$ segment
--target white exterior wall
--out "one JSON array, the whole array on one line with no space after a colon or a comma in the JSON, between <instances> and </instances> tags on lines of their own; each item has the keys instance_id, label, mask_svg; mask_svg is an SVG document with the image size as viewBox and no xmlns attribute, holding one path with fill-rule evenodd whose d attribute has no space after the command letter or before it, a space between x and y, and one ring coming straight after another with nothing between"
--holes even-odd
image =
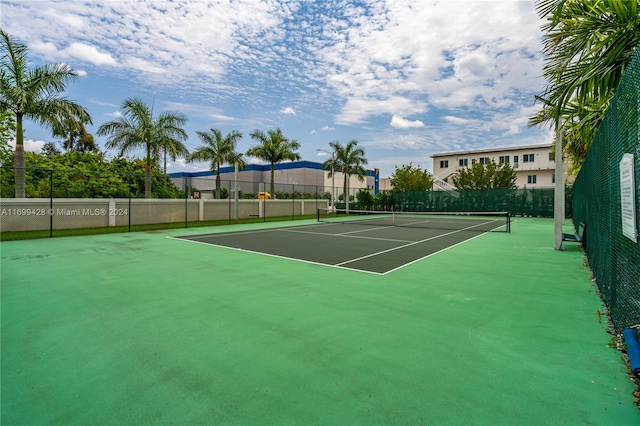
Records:
<instances>
[{"instance_id":1,"label":"white exterior wall","mask_svg":"<svg viewBox=\"0 0 640 426\"><path fill-rule=\"evenodd\" d=\"M380 178L379 181L379 189L380 191L387 190L392 190L392 186L390 180L392 178L388 177L386 178Z\"/></svg>"},{"instance_id":2,"label":"white exterior wall","mask_svg":"<svg viewBox=\"0 0 640 426\"><path fill-rule=\"evenodd\" d=\"M348 185L351 192L363 188L373 189L374 185L374 176L365 176L364 181L360 181L357 177L353 175L349 177L349 181ZM322 184L323 185L328 188L332 187L332 182L335 183L336 191L337 194L342 192L344 184L344 174L340 172L335 172L333 178L329 177L329 173L325 171L324 173L324 180Z\"/></svg>"},{"instance_id":3,"label":"white exterior wall","mask_svg":"<svg viewBox=\"0 0 640 426\"><path fill-rule=\"evenodd\" d=\"M500 163L500 157L509 157L509 162L516 172L516 185L521 188L526 186L527 188L538 187L550 187L554 185L553 177L555 170L555 162L549 158L552 144L506 148L502 148L490 150L481 150L454 152L433 155L433 172L434 176L453 184L451 177L459 173L460 169L466 167L472 167L474 161L479 162L481 158L488 158L496 163ZM533 161L524 161L525 155L528 159L533 154ZM466 161L466 166L459 163ZM513 161L517 157L518 161ZM535 179L535 183L531 182Z\"/></svg>"},{"instance_id":4,"label":"white exterior wall","mask_svg":"<svg viewBox=\"0 0 640 426\"><path fill-rule=\"evenodd\" d=\"M167 223L185 223L185 213L189 222L227 219L235 214L230 210L231 200L157 199L129 199L121 198L115 199L35 198L9 199L0 199L0 209L2 216L0 223L0 232L46 230L52 228L56 230L61 229L96 228L128 225L130 220L132 225ZM318 208L329 208L329 201L325 199L294 200L239 200L239 218L258 217L270 217L294 215L314 214Z\"/></svg>"}]
</instances>

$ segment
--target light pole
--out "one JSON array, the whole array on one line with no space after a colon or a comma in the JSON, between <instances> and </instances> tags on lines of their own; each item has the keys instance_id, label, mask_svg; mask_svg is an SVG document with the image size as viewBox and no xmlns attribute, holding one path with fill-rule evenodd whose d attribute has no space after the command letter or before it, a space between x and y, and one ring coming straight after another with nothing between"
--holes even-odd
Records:
<instances>
[{"instance_id":1,"label":"light pole","mask_svg":"<svg viewBox=\"0 0 640 426\"><path fill-rule=\"evenodd\" d=\"M323 149L317 149L316 151L321 154L318 155L330 154L331 156L331 170L332 180L331 201L331 209L335 208L335 178L334 169L335 157L334 152L330 152Z\"/></svg>"}]
</instances>

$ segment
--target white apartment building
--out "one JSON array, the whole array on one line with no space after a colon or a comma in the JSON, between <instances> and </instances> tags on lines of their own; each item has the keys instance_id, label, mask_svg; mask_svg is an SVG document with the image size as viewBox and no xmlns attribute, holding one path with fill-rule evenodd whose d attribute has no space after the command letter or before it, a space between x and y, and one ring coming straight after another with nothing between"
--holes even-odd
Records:
<instances>
[{"instance_id":1,"label":"white apartment building","mask_svg":"<svg viewBox=\"0 0 640 426\"><path fill-rule=\"evenodd\" d=\"M520 188L554 187L555 181L555 163L551 155L552 144L544 144L503 148L485 149L442 153L432 155L433 161L433 172L436 182L433 189L447 189L447 184L453 184L452 177L457 175L462 168L470 167L477 163L487 164L491 160L498 164L509 163L516 172L517 179L515 184Z\"/></svg>"}]
</instances>

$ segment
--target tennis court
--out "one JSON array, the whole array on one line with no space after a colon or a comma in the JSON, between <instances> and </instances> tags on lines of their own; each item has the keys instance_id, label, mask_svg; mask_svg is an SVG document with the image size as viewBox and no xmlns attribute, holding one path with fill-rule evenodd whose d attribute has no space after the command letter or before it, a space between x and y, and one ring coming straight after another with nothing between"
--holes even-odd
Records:
<instances>
[{"instance_id":1,"label":"tennis court","mask_svg":"<svg viewBox=\"0 0 640 426\"><path fill-rule=\"evenodd\" d=\"M227 234L236 242L251 235L295 235L317 250L319 238L331 239L331 251L339 251L348 237L315 235L322 226L343 228L343 224L320 224L315 220L287 222L1 242L1 424L6 425L162 424L297 425L405 425L409 424L540 425L569 424L638 425L640 412L633 404L633 387L619 353L608 346L611 338L597 314L604 311L579 248L574 245L561 252L553 250L553 219L516 218L510 232L483 232L417 262L404 255L405 266L390 273L372 273L232 249L220 245L196 244L175 237ZM438 230L409 228L387 227L397 239L415 242ZM408 230L421 236L398 236ZM295 228L315 234L292 233Z\"/></svg>"},{"instance_id":2,"label":"tennis court","mask_svg":"<svg viewBox=\"0 0 640 426\"><path fill-rule=\"evenodd\" d=\"M503 231L506 239L511 223L508 213L463 213L453 214L384 212L378 211L360 211L349 214L345 211L319 209L317 223L307 225L267 229L183 236L178 238L187 241L318 264L379 274L385 274L479 236L486 232Z\"/></svg>"}]
</instances>

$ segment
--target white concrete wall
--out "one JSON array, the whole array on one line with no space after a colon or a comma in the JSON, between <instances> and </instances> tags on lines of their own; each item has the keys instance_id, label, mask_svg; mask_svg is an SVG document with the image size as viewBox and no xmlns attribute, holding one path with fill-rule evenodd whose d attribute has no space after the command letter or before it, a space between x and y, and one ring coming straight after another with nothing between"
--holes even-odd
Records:
<instances>
[{"instance_id":1,"label":"white concrete wall","mask_svg":"<svg viewBox=\"0 0 640 426\"><path fill-rule=\"evenodd\" d=\"M46 198L30 198L26 199L0 199L0 232L39 230L54 229L71 229L116 226L127 226L131 217L131 225L185 222L185 213L189 221L225 220L230 217L235 219L235 207L234 200L135 199L84 199L60 198L51 200ZM304 200L239 200L238 210L239 218L260 217L269 217L314 214L318 208L327 208L330 202L325 199L306 199Z\"/></svg>"}]
</instances>

